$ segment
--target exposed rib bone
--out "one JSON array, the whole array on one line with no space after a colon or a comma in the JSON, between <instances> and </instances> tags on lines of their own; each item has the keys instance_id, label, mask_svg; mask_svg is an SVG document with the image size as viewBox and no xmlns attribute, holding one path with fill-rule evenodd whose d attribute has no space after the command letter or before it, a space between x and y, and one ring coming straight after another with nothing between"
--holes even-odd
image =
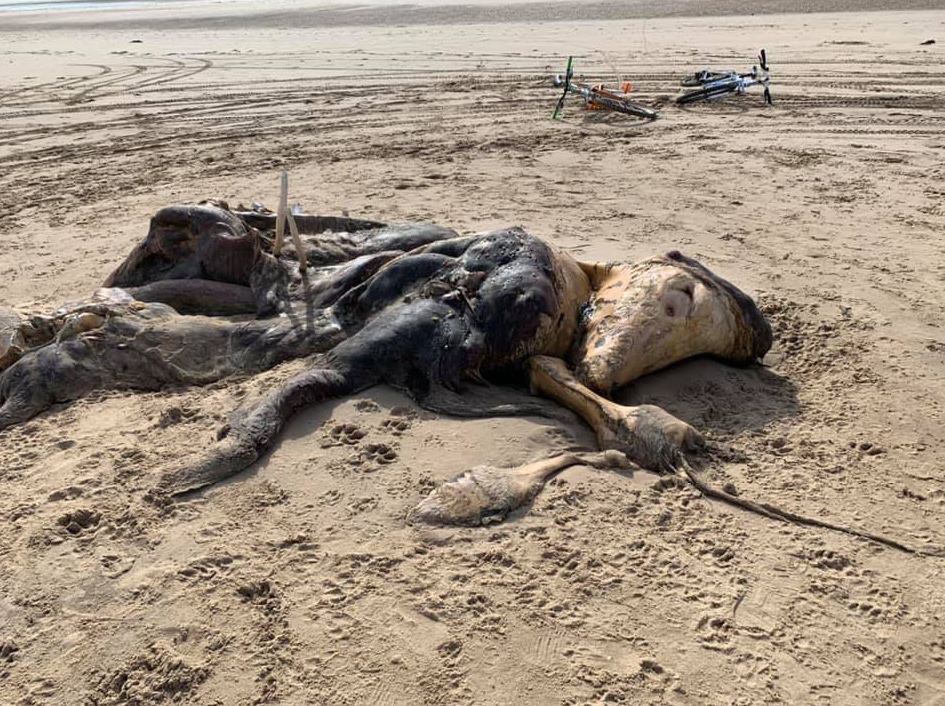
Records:
<instances>
[{"instance_id":1,"label":"exposed rib bone","mask_svg":"<svg viewBox=\"0 0 945 706\"><path fill-rule=\"evenodd\" d=\"M286 216L291 234L297 254L300 272L305 272L307 268L307 258L306 253L294 216L291 211L287 211Z\"/></svg>"},{"instance_id":2,"label":"exposed rib bone","mask_svg":"<svg viewBox=\"0 0 945 706\"><path fill-rule=\"evenodd\" d=\"M305 248L295 219L288 207L288 170L283 170L280 176L280 195L277 215L275 240L273 245L272 254L278 258L284 245L284 230L287 222L297 255L300 272L305 272L307 268L307 257Z\"/></svg>"},{"instance_id":3,"label":"exposed rib bone","mask_svg":"<svg viewBox=\"0 0 945 706\"><path fill-rule=\"evenodd\" d=\"M283 170L280 177L280 197L277 211L276 232L272 253L275 257L279 257L284 241L284 233L286 217L288 210L287 202L288 200L288 174L287 170Z\"/></svg>"}]
</instances>

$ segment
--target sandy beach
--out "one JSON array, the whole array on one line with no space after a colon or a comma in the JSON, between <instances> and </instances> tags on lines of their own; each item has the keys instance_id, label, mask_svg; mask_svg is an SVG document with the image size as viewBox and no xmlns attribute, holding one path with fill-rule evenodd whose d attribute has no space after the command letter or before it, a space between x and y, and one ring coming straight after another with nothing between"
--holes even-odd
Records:
<instances>
[{"instance_id":1,"label":"sandy beach","mask_svg":"<svg viewBox=\"0 0 945 706\"><path fill-rule=\"evenodd\" d=\"M945 13L931 0L754 3L751 16L736 2L635 2L343 4L172 3L0 14L0 306L37 314L91 294L144 235L157 208L211 198L276 205L280 169L290 170L292 193L309 211L397 222L430 221L472 233L517 223L584 260L632 260L679 248L753 294L771 321L777 339L762 368L736 369L700 358L648 376L617 392L622 404L657 403L729 449L704 471L715 485L732 484L742 496L888 535L920 550L945 546L945 253ZM298 415L272 454L228 483L163 508L144 498L158 474L211 442L228 412L305 365L296 360L254 377L156 393L97 393L0 434L0 704L945 704L945 559L901 552L850 536L761 518L706 499L687 484L649 474L570 468L548 484L532 506L489 528L439 529L408 526L404 515L435 485L477 464L516 465L595 439L584 425L530 418L458 420L423 412L407 397L383 386ZM571 53L581 80L630 80L640 101L663 111L651 124L582 109L573 98L561 122L549 119L557 94L548 83ZM770 54L773 107L756 93L724 103L673 105L681 76L701 68L748 69L760 46Z\"/></svg>"}]
</instances>

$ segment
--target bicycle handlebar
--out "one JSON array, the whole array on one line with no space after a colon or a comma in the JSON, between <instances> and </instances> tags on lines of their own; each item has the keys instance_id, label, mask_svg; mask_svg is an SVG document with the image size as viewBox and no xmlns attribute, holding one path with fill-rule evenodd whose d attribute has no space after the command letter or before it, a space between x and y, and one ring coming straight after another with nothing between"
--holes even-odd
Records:
<instances>
[{"instance_id":1,"label":"bicycle handlebar","mask_svg":"<svg viewBox=\"0 0 945 706\"><path fill-rule=\"evenodd\" d=\"M560 74L555 76L553 80L556 87L563 87L563 92L557 103L552 115L553 120L559 118L564 105L565 100L569 91L572 88L571 83L571 79L573 76L573 56L569 56L565 74L562 78Z\"/></svg>"}]
</instances>

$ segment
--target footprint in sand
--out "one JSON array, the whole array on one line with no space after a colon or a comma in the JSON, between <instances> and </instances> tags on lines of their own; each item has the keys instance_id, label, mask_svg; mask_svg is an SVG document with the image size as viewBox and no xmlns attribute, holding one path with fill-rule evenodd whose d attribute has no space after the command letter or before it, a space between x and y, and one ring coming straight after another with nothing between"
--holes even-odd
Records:
<instances>
[{"instance_id":1,"label":"footprint in sand","mask_svg":"<svg viewBox=\"0 0 945 706\"><path fill-rule=\"evenodd\" d=\"M793 555L806 561L815 567L824 570L843 571L851 567L851 560L842 554L828 549L807 549Z\"/></svg>"},{"instance_id":2,"label":"footprint in sand","mask_svg":"<svg viewBox=\"0 0 945 706\"><path fill-rule=\"evenodd\" d=\"M356 465L365 465L365 470L374 470L374 464L385 465L393 463L398 457L397 453L390 445L383 443L373 443L367 445L359 453L352 457L351 462Z\"/></svg>"},{"instance_id":3,"label":"footprint in sand","mask_svg":"<svg viewBox=\"0 0 945 706\"><path fill-rule=\"evenodd\" d=\"M94 529L98 527L101 519L101 514L93 510L83 509L79 509L74 511L66 513L58 518L57 525L70 535L77 536Z\"/></svg>"},{"instance_id":4,"label":"footprint in sand","mask_svg":"<svg viewBox=\"0 0 945 706\"><path fill-rule=\"evenodd\" d=\"M328 437L321 445L326 448L334 446L345 445L355 445L366 436L366 432L355 425L345 423L334 425L328 432Z\"/></svg>"},{"instance_id":5,"label":"footprint in sand","mask_svg":"<svg viewBox=\"0 0 945 706\"><path fill-rule=\"evenodd\" d=\"M272 584L266 580L252 581L240 585L237 589L237 593L245 600L252 603L264 603L275 596L275 590Z\"/></svg>"},{"instance_id":6,"label":"footprint in sand","mask_svg":"<svg viewBox=\"0 0 945 706\"><path fill-rule=\"evenodd\" d=\"M381 425L382 429L396 436L400 436L412 426L410 418L398 417L393 417L383 421Z\"/></svg>"},{"instance_id":7,"label":"footprint in sand","mask_svg":"<svg viewBox=\"0 0 945 706\"><path fill-rule=\"evenodd\" d=\"M704 647L708 649L725 653L729 652L733 649L732 640L732 625L726 618L719 616L703 616L697 624L697 631L699 643Z\"/></svg>"},{"instance_id":8,"label":"footprint in sand","mask_svg":"<svg viewBox=\"0 0 945 706\"><path fill-rule=\"evenodd\" d=\"M47 500L50 502L54 502L66 500L73 500L83 495L84 489L76 485L72 485L53 492L48 496Z\"/></svg>"},{"instance_id":9,"label":"footprint in sand","mask_svg":"<svg viewBox=\"0 0 945 706\"><path fill-rule=\"evenodd\" d=\"M17 654L19 651L19 647L12 641L8 641L0 640L0 662L11 663L17 658Z\"/></svg>"},{"instance_id":10,"label":"footprint in sand","mask_svg":"<svg viewBox=\"0 0 945 706\"><path fill-rule=\"evenodd\" d=\"M184 567L177 571L177 575L180 580L187 581L192 581L202 583L220 573L224 573L229 570L234 560L232 556L225 554L220 556L208 556L197 558Z\"/></svg>"}]
</instances>

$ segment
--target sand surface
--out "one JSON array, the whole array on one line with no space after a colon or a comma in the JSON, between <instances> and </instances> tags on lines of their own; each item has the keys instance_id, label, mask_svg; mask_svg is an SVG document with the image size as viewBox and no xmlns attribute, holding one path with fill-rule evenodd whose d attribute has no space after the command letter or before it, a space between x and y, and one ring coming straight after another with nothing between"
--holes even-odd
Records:
<instances>
[{"instance_id":1,"label":"sand surface","mask_svg":"<svg viewBox=\"0 0 945 706\"><path fill-rule=\"evenodd\" d=\"M431 220L468 232L517 223L586 259L632 259L679 247L760 299L779 337L763 368L741 371L700 359L648 377L619 392L620 401L658 403L732 449L705 471L715 484L732 483L743 496L890 535L919 549L945 545L945 293L945 13L909 11L684 18L516 22L513 10L481 24L420 22L372 21L337 28L289 18L280 23L235 9L213 28L174 29L173 8L74 14L0 16L0 304L37 313L91 293L144 232L158 207L210 197L276 203L278 169L291 169L293 195L311 210L388 220ZM770 521L705 500L687 486L644 473L620 474L575 466L554 479L529 509L487 529L435 530L407 527L403 516L434 484L476 464L521 464L567 445L594 443L584 426L529 419L457 421L425 413L395 391L381 388L303 413L268 458L231 482L164 510L142 499L156 475L210 442L228 411L304 364L296 362L251 379L156 394L101 394L58 408L0 436L0 704L452 704L715 703L945 704L945 560L907 555L847 536ZM564 122L548 120L556 95L544 83L571 52L582 77L612 79L615 66L645 101L665 106L662 119L646 126L568 106ZM682 110L668 103L682 74L704 66L746 68L761 44L771 55L776 106L766 109L758 96Z\"/></svg>"}]
</instances>

